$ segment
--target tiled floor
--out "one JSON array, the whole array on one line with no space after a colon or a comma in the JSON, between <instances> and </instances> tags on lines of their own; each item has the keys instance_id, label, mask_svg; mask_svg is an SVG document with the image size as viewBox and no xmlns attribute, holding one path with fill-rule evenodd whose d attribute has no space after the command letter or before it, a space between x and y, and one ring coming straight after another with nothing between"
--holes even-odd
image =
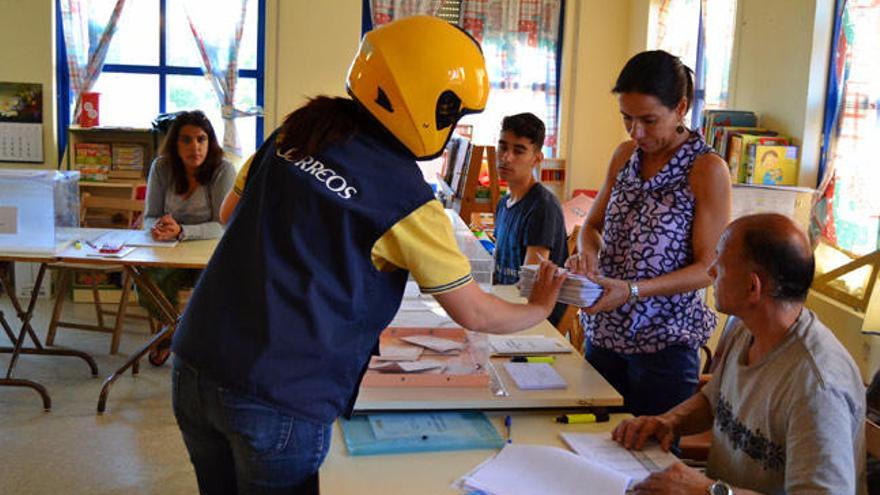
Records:
<instances>
[{"instance_id":1,"label":"tiled floor","mask_svg":"<svg viewBox=\"0 0 880 495\"><path fill-rule=\"evenodd\" d=\"M59 329L55 344L89 352L99 365L99 377L91 377L87 365L81 359L67 357L21 356L12 377L38 381L46 387L52 399L52 411L44 412L39 396L30 389L1 387L0 392L0 494L180 494L197 492L195 477L171 410L170 389L170 362L157 369L143 360L138 377L127 374L112 387L106 413L96 414L97 398L104 378L147 340L148 330L144 320L128 320L118 355L109 355L110 334ZM65 307L65 319L94 323L92 305L67 303ZM32 324L42 339L51 313L50 300L40 300ZM7 297L3 294L0 298L0 309L16 331L21 328ZM9 354L0 354L0 372L5 376L9 361ZM5 334L0 330L0 346L9 344Z\"/></svg>"}]
</instances>

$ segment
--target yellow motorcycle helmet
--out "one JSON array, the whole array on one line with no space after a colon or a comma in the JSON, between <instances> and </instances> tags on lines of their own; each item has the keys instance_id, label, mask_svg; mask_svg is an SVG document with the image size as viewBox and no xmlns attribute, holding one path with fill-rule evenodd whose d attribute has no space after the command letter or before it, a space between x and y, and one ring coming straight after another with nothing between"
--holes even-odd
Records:
<instances>
[{"instance_id":1,"label":"yellow motorcycle helmet","mask_svg":"<svg viewBox=\"0 0 880 495\"><path fill-rule=\"evenodd\" d=\"M484 111L490 86L480 45L463 30L438 18L429 16L414 16L392 22L367 33L364 37L347 75L346 85L349 94L364 107L417 159L431 159L441 154L458 120L464 115Z\"/></svg>"}]
</instances>

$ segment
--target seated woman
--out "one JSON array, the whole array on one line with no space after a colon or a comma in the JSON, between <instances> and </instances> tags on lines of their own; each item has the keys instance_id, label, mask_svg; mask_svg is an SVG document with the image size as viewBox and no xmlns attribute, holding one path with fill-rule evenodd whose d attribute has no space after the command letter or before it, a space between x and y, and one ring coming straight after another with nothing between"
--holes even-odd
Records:
<instances>
[{"instance_id":1,"label":"seated woman","mask_svg":"<svg viewBox=\"0 0 880 495\"><path fill-rule=\"evenodd\" d=\"M175 119L164 141L159 155L152 164L148 179L145 210L144 228L150 231L153 239L162 241L207 239L218 238L223 234L223 227L220 221L220 208L235 179L235 171L231 163L225 160L211 123L201 111L181 112ZM177 306L179 289L192 287L199 274L199 270L183 269L151 269L149 275L173 306ZM142 304L155 317L160 317L161 313L142 297Z\"/></svg>"}]
</instances>

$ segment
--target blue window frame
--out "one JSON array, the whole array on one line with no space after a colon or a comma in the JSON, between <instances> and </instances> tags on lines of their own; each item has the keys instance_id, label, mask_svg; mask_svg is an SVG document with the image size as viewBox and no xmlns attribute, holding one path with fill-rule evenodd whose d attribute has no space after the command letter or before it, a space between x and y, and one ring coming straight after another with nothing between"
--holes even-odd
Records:
<instances>
[{"instance_id":1,"label":"blue window frame","mask_svg":"<svg viewBox=\"0 0 880 495\"><path fill-rule=\"evenodd\" d=\"M205 111L211 119L219 138L222 138L223 128L219 116L219 105L205 81L197 53L169 52L167 41L173 26L169 27L169 9L175 0L154 0L157 4L150 4L148 8L158 7L157 26L156 54L150 54L146 59L142 56L133 63L123 63L120 49L115 58L109 53L101 75L105 80L99 78L95 88L102 84L109 85L111 80L138 81L142 88L149 87L151 91L137 94L139 98L155 103L147 106L151 117L146 121L142 118L133 122L114 122L114 124L138 127L148 126L151 119L159 114L178 110L181 104L172 98L176 89L187 91L199 85L205 85L195 91L202 98L189 99L202 104L198 108ZM248 91L242 106L264 106L265 0L251 0L256 8L256 19L254 24L256 39L249 47L256 53L240 55L240 60L252 54L250 68L239 68L239 81L236 93L237 107L242 99L243 89ZM60 1L56 0L56 26L57 54L56 75L59 89L57 94L59 165L65 148L72 107L66 52L62 27ZM253 119L253 134L245 135L245 128L239 127L244 155L248 155L262 142L264 131L263 118L258 116ZM143 5L128 2L125 9ZM111 44L111 53L119 35L119 31ZM242 49L249 45L242 40Z\"/></svg>"}]
</instances>

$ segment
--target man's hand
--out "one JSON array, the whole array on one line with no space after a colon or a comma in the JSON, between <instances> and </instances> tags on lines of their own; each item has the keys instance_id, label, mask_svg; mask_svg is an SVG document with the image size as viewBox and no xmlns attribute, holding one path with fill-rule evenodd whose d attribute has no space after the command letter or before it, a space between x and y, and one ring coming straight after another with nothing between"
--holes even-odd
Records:
<instances>
[{"instance_id":1,"label":"man's hand","mask_svg":"<svg viewBox=\"0 0 880 495\"><path fill-rule=\"evenodd\" d=\"M626 448L629 449L641 450L644 446L646 441L652 438L657 440L664 451L669 451L675 437L675 429L671 420L663 416L640 416L635 418L622 421L612 432L612 438Z\"/></svg>"},{"instance_id":2,"label":"man's hand","mask_svg":"<svg viewBox=\"0 0 880 495\"><path fill-rule=\"evenodd\" d=\"M548 315L556 304L561 286L568 274L562 270L558 269L557 265L547 260L543 260L538 269L529 299L529 304L539 305L546 309Z\"/></svg>"},{"instance_id":3,"label":"man's hand","mask_svg":"<svg viewBox=\"0 0 880 495\"><path fill-rule=\"evenodd\" d=\"M713 481L694 469L686 466L679 461L662 471L652 474L647 478L633 487L633 492L637 494L667 494L690 495L705 495Z\"/></svg>"}]
</instances>

